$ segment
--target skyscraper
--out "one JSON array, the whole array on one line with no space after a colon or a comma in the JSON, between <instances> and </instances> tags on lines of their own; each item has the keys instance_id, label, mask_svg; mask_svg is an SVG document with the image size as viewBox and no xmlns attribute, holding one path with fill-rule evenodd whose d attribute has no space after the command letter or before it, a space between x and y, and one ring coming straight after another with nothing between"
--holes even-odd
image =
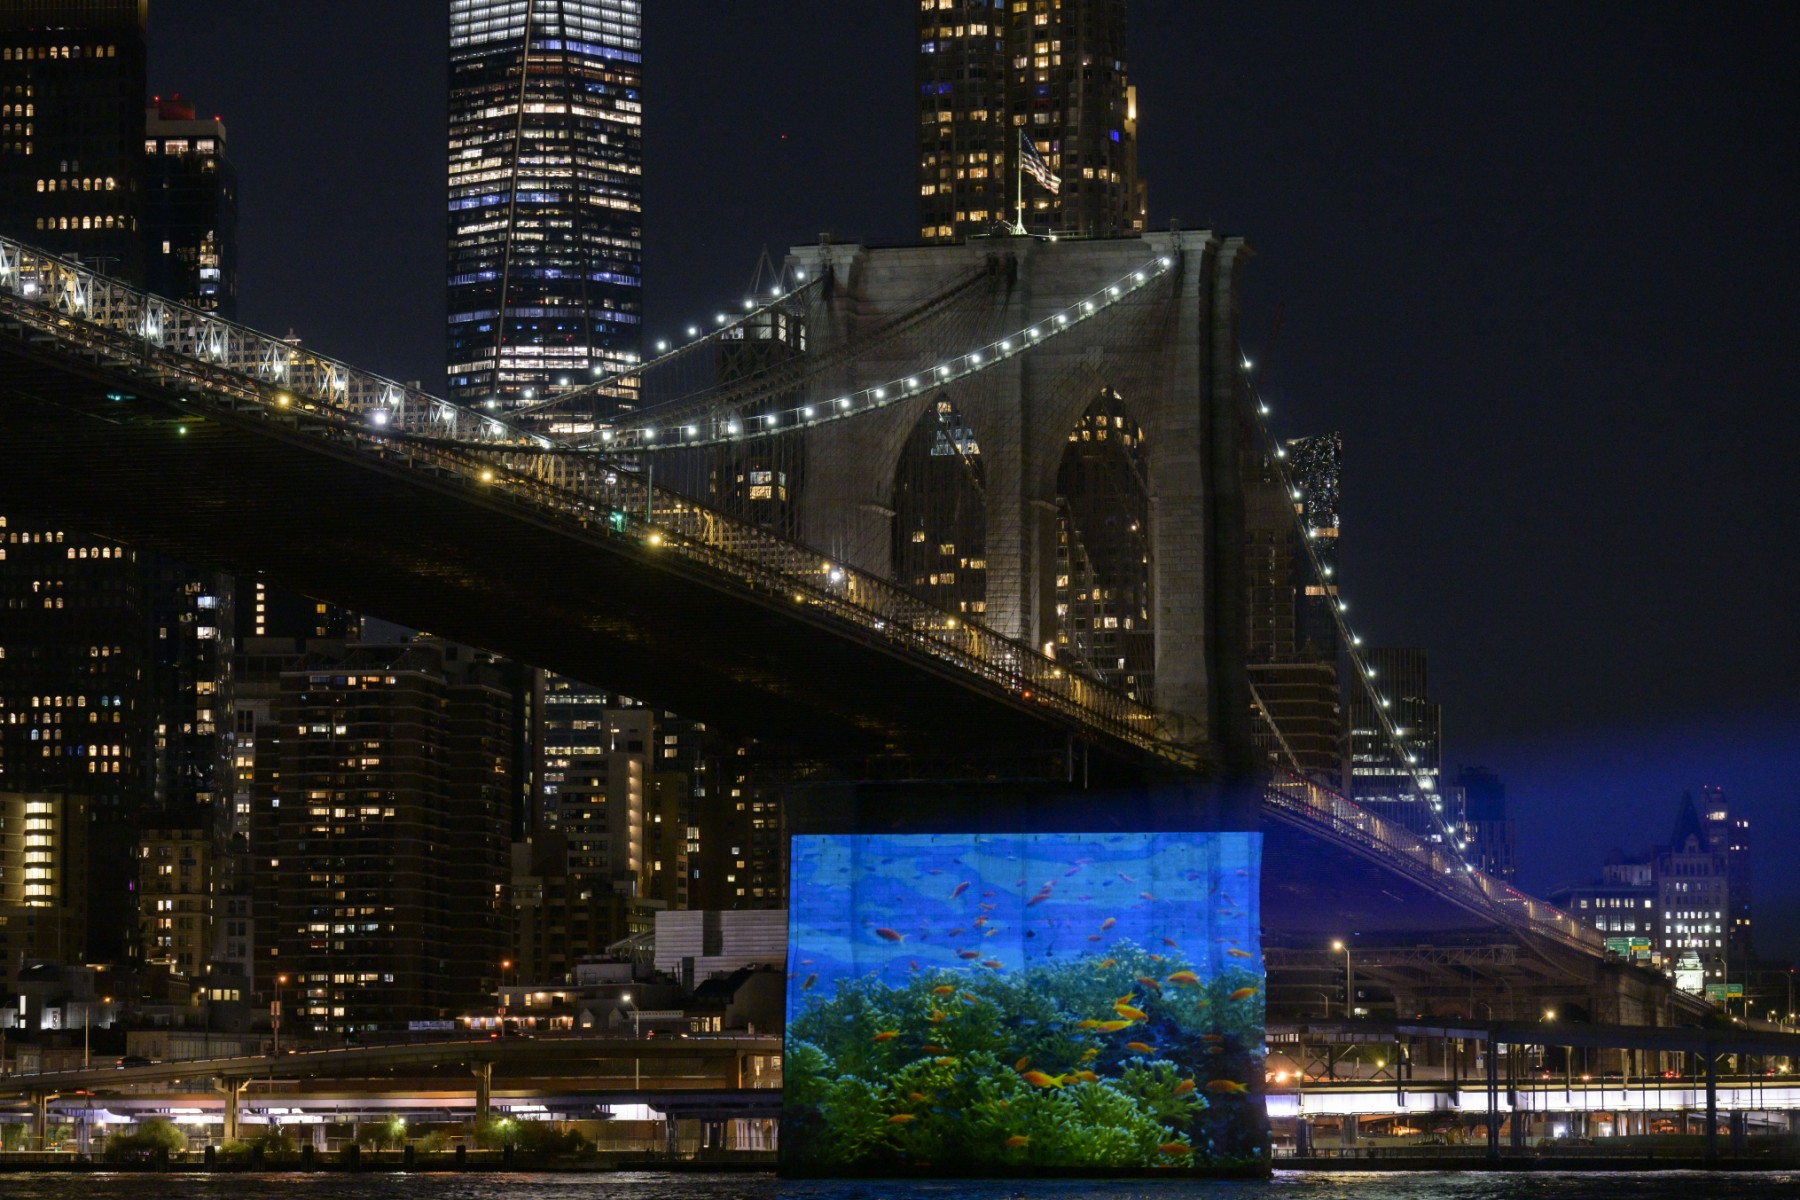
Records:
<instances>
[{"instance_id":1,"label":"skyscraper","mask_svg":"<svg viewBox=\"0 0 1800 1200\"><path fill-rule=\"evenodd\" d=\"M1126 0L921 0L918 31L919 142L918 171L920 235L925 241L952 241L1014 223L1021 194L1030 231L1082 236L1123 236L1144 228L1144 188L1136 170L1136 94L1127 77ZM1055 193L1028 176L1019 186L1022 134L1061 181Z\"/></svg>"},{"instance_id":2,"label":"skyscraper","mask_svg":"<svg viewBox=\"0 0 1800 1200\"><path fill-rule=\"evenodd\" d=\"M1454 828L1461 822L1443 810L1442 788L1438 786L1442 760L1441 710L1429 696L1427 658L1424 649L1377 647L1366 654L1378 694L1390 701L1389 718L1401 731L1407 754L1415 762L1402 762L1388 740L1368 689L1353 684L1350 699L1351 788L1355 802L1399 822L1424 838L1443 841L1440 824Z\"/></svg>"},{"instance_id":3,"label":"skyscraper","mask_svg":"<svg viewBox=\"0 0 1800 1200\"><path fill-rule=\"evenodd\" d=\"M323 642L283 664L278 654L264 657L279 673L272 730L256 737L251 829L255 901L256 987L273 1000L285 975L287 1010L302 1029L339 1031L388 1027L421 1017L449 1017L493 994L507 946L510 809L511 700L502 671L454 646L423 640L403 645L333 647Z\"/></svg>"},{"instance_id":4,"label":"skyscraper","mask_svg":"<svg viewBox=\"0 0 1800 1200\"><path fill-rule=\"evenodd\" d=\"M133 282L143 281L142 188L147 0L10 0L0 7L0 233L59 254L78 257L97 270Z\"/></svg>"},{"instance_id":5,"label":"skyscraper","mask_svg":"<svg viewBox=\"0 0 1800 1200\"><path fill-rule=\"evenodd\" d=\"M1722 788L1710 785L1701 787L1701 820L1710 849L1725 854L1727 866L1727 950L1734 973L1747 967L1754 955L1751 922L1751 873L1748 818L1731 814L1728 800Z\"/></svg>"},{"instance_id":6,"label":"skyscraper","mask_svg":"<svg viewBox=\"0 0 1800 1200\"><path fill-rule=\"evenodd\" d=\"M457 401L508 410L631 368L638 360L641 335L641 6L638 0L451 0L448 157L448 395ZM579 432L635 401L635 383L627 380L574 411L562 409L540 421L550 431Z\"/></svg>"},{"instance_id":7,"label":"skyscraper","mask_svg":"<svg viewBox=\"0 0 1800 1200\"><path fill-rule=\"evenodd\" d=\"M226 129L221 118L198 119L193 103L178 95L156 99L146 111L144 128L146 281L147 289L189 306L233 320L237 314L237 185L235 169L226 152Z\"/></svg>"}]
</instances>

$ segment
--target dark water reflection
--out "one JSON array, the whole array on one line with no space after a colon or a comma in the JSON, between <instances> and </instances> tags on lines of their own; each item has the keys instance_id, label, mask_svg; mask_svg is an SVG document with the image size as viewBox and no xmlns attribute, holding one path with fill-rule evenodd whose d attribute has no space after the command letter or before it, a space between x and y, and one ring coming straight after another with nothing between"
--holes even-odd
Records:
<instances>
[{"instance_id":1,"label":"dark water reflection","mask_svg":"<svg viewBox=\"0 0 1800 1200\"><path fill-rule=\"evenodd\" d=\"M9 1200L1128 1200L1524 1200L1759 1200L1765 1196L1800 1200L1800 1174L1612 1173L1279 1173L1269 1182L1169 1180L1127 1181L978 1181L888 1182L782 1181L765 1174L687 1175L623 1172L573 1175L180 1175L176 1174L0 1175L0 1199Z\"/></svg>"}]
</instances>

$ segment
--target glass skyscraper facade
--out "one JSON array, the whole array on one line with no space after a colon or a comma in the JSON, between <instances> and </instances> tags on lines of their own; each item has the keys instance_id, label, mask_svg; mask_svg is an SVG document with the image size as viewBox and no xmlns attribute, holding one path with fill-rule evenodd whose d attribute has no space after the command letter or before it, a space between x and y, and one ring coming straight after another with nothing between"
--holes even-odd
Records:
<instances>
[{"instance_id":1,"label":"glass skyscraper facade","mask_svg":"<svg viewBox=\"0 0 1800 1200\"><path fill-rule=\"evenodd\" d=\"M546 432L581 432L634 403L637 384L628 374L638 359L641 335L641 5L639 0L451 0L448 156L448 395L458 401L504 412L622 372L626 378L577 408L560 408L539 420Z\"/></svg>"}]
</instances>

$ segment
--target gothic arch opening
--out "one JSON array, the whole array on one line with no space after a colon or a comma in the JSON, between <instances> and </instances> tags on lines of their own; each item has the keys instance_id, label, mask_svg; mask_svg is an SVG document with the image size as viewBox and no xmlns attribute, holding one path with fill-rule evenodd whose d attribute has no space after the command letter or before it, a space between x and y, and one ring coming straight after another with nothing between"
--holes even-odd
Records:
<instances>
[{"instance_id":1,"label":"gothic arch opening","mask_svg":"<svg viewBox=\"0 0 1800 1200\"><path fill-rule=\"evenodd\" d=\"M945 611L977 616L985 612L987 595L985 472L977 439L952 402L941 394L918 419L896 463L893 497L892 577L903 587Z\"/></svg>"},{"instance_id":2,"label":"gothic arch opening","mask_svg":"<svg viewBox=\"0 0 1800 1200\"><path fill-rule=\"evenodd\" d=\"M1153 696L1155 651L1150 562L1148 465L1143 433L1117 393L1104 388L1071 429L1058 472L1056 503L1055 628L1049 639L1057 656L1148 703Z\"/></svg>"}]
</instances>

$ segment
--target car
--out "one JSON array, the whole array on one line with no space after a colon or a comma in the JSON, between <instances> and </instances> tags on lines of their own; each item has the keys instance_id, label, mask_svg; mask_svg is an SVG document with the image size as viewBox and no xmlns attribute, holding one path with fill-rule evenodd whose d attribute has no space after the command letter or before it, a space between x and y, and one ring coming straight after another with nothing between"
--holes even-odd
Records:
<instances>
[{"instance_id":1,"label":"car","mask_svg":"<svg viewBox=\"0 0 1800 1200\"><path fill-rule=\"evenodd\" d=\"M123 1069L149 1066L154 1064L150 1058L140 1055L128 1055L120 1058L117 1069Z\"/></svg>"}]
</instances>

